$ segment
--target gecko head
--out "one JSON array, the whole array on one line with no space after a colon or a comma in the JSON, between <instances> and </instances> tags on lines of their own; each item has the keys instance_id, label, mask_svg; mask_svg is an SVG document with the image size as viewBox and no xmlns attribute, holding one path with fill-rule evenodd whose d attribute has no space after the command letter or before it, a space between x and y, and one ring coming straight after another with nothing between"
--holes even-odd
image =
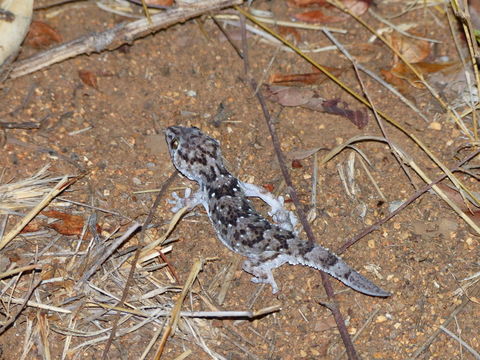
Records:
<instances>
[{"instance_id":1,"label":"gecko head","mask_svg":"<svg viewBox=\"0 0 480 360\"><path fill-rule=\"evenodd\" d=\"M219 142L203 133L198 128L194 127L170 126L165 131L165 135L167 144L172 161L177 170L190 179L198 182L202 184L214 181L218 175L226 172L223 162Z\"/></svg>"}]
</instances>

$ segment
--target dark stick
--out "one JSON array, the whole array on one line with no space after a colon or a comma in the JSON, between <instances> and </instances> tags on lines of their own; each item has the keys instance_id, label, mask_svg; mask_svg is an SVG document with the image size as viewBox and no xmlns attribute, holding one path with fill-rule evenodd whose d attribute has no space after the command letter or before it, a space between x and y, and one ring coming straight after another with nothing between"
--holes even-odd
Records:
<instances>
[{"instance_id":1,"label":"dark stick","mask_svg":"<svg viewBox=\"0 0 480 360\"><path fill-rule=\"evenodd\" d=\"M167 189L172 183L177 174L176 170L169 177L162 185L153 205L142 227L140 234L140 238L139 243L142 244L145 238L145 231L151 222L163 196ZM120 302L117 305L117 307L123 307L126 299L128 295L128 291L133 283L133 279L137 263L142 249L141 245L136 251L134 257L128 277L127 281L124 288ZM113 342L118 325L121 315L122 314L118 313L114 321L111 332L106 344L101 359L103 360L107 359L109 350Z\"/></svg>"},{"instance_id":2,"label":"dark stick","mask_svg":"<svg viewBox=\"0 0 480 360\"><path fill-rule=\"evenodd\" d=\"M2 334L14 324L14 323L26 307L29 300L33 294L34 290L41 284L43 280L41 279L37 280L34 284L33 281L35 274L32 274L32 278L31 285L29 291L25 297L24 300L23 304L21 304L20 308L15 315L10 318L0 329L0 335Z\"/></svg>"},{"instance_id":3,"label":"dark stick","mask_svg":"<svg viewBox=\"0 0 480 360\"><path fill-rule=\"evenodd\" d=\"M445 179L448 175L443 174L431 183L426 185L422 188L418 190L413 194L400 206L396 210L392 212L387 216L368 227L363 230L355 236L346 242L341 246L337 252L337 254L341 254L347 249L365 236L377 229L382 225L392 218L409 205L423 194L429 190L435 185ZM453 172L459 169L463 165L471 160L480 154L480 150L477 150L458 163L455 168L451 170Z\"/></svg>"},{"instance_id":4,"label":"dark stick","mask_svg":"<svg viewBox=\"0 0 480 360\"><path fill-rule=\"evenodd\" d=\"M277 135L263 95L256 82L253 78L250 78L250 85L261 106L264 117L271 136L272 142L282 174L287 185L287 190L294 203L298 217L307 235L308 240L317 243L314 235L298 197L293 185L289 172L286 165L285 158L281 149L280 142ZM328 298L332 299L329 308L333 315L338 329L346 350L347 355L350 360L355 360L359 359L352 341L348 333L343 316L334 300L334 292L329 279L328 275L322 271L320 272L323 285L327 294ZM246 39L245 21L243 15L240 15L240 19L242 36L242 49L245 71L247 78L249 78L248 45Z\"/></svg>"},{"instance_id":5,"label":"dark stick","mask_svg":"<svg viewBox=\"0 0 480 360\"><path fill-rule=\"evenodd\" d=\"M36 129L40 128L40 123L36 122L24 122L20 123L14 122L0 122L0 128L3 129Z\"/></svg>"}]
</instances>

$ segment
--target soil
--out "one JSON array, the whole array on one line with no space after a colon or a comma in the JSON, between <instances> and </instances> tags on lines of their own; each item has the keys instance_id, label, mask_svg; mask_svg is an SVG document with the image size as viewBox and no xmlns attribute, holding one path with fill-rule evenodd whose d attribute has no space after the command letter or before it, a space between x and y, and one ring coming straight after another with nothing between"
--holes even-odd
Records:
<instances>
[{"instance_id":1,"label":"soil","mask_svg":"<svg viewBox=\"0 0 480 360\"><path fill-rule=\"evenodd\" d=\"M61 197L116 213L96 212L101 242L119 226L122 232L131 224L127 218L143 221L154 203L156 192L174 172L161 131L169 125L196 126L220 141L230 171L242 180L270 188L287 198L286 207L295 210L285 190L275 153L259 103L245 80L244 63L211 20L202 17L165 29L113 51L78 56L17 79L4 81L0 103L2 121L42 123L38 130L6 130L0 166L3 170L2 183L28 178L48 163L51 176L74 175L81 176ZM457 341L438 328L450 318L446 327L475 350L480 351L480 306L455 291L463 286L471 296L476 288L461 280L479 272L479 235L433 192L427 192L389 221L348 249L342 257L353 267L393 295L384 299L361 295L331 277L337 302L361 359L408 359L433 335L437 334L417 359L469 359L474 357ZM211 311L204 299L209 298L223 310L257 310L277 304L282 310L253 320L223 319L182 320L176 334L166 342L163 358L174 359L190 349L190 358L261 359L341 359L344 347L330 311L323 303L328 302L318 271L307 267L286 265L273 271L282 291L272 296L271 288L250 282L250 276L241 269L241 258L220 244L203 209L197 209L180 221L170 237L172 249L165 256L179 278L177 283L166 267L147 273L139 271L127 301L135 304L135 296L147 296L152 309L160 302L171 309L196 260L210 258L183 306L184 311ZM411 182L385 143L366 141L344 150L325 164L320 163L327 149L288 166L304 209L315 216L311 224L318 242L334 251L365 228L389 214L389 206L407 199L425 183L407 166ZM53 359L61 359L67 341L71 341L66 359L100 359L107 339L77 348L79 344L105 336L116 319L115 313L89 312L88 303L117 304L109 295L88 289L83 295L72 287L86 269L71 268L72 256L42 255L37 261L51 265L57 276L68 280L40 285L30 300L75 311L74 316L27 306L0 339L1 359L35 358L46 358L47 347ZM386 89L360 73L372 102L425 144L449 169L467 155L465 136L426 89L409 86L407 96L429 118L427 123ZM361 130L345 117L301 108L268 103L284 153L318 147L330 149L358 135L383 136L371 111L368 125ZM439 40L426 61L433 62L441 57L459 62L446 17L438 8L421 8L402 13L402 1L377 3L373 11L392 20L395 24L414 23L417 35ZM34 19L49 23L66 41L125 22L127 18L100 10L94 2L80 2L35 12ZM313 67L297 55L252 35L247 39L251 76L266 82L271 73L310 73ZM347 30L347 34L333 33L372 72L390 69L395 60L390 50L378 40L368 43L371 33L350 18L333 26ZM18 267L31 263L34 254L59 237L49 252L75 251L80 235L62 235L45 226L41 236L18 236L0 255ZM116 337L107 358L137 360L164 323L162 319ZM387 135L433 180L442 172L407 135L385 123ZM120 300L129 268L107 261L91 282ZM171 218L170 194L195 185L179 175L161 201L147 239L156 239L163 235ZM350 62L336 50L310 53L321 65L343 69L340 78L357 92L363 93ZM309 86L326 99L339 99L351 109L365 111L365 107L329 80ZM33 274L26 272L2 298L2 322L20 309L5 296L26 297ZM304 9L289 7L285 1L260 1L253 6L285 19ZM299 30L302 45L317 48L332 45L321 31ZM85 222L94 212L91 208L58 201L46 208L81 216ZM354 193L348 192L339 174L348 164L355 155ZM230 266L234 271L224 302L218 305L218 294ZM81 70L91 72L98 82L97 89L79 79ZM458 177L475 192L479 186L475 178L459 172ZM386 27L367 12L361 18L376 29ZM130 328L145 319L131 316L118 329ZM139 243L138 235L122 245L119 253ZM364 169L360 154L369 171L385 198L381 197ZM26 58L41 50L24 47L19 58ZM87 233L79 248L85 251L92 238ZM6 232L21 218L10 215ZM166 293L147 294L165 283ZM317 167L316 199L311 193ZM450 104L459 99L442 92ZM76 329L79 333L67 338L67 329ZM159 339L147 357L153 359ZM2 279L2 290L12 280ZM234 39L238 38L235 28L229 28ZM473 128L470 120L464 120L469 129ZM470 162L472 172L478 161Z\"/></svg>"}]
</instances>

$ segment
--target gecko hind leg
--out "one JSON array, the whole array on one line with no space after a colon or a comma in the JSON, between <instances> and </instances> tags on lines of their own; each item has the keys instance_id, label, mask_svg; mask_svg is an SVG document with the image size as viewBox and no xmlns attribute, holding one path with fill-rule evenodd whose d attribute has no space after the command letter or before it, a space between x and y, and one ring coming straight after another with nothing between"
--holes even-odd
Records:
<instances>
[{"instance_id":1,"label":"gecko hind leg","mask_svg":"<svg viewBox=\"0 0 480 360\"><path fill-rule=\"evenodd\" d=\"M279 289L275 281L272 271L272 269L279 267L289 261L288 257L284 255L279 255L266 261L260 257L250 257L246 260L244 262L242 267L244 271L252 275L251 281L255 283L263 283L271 285L273 294L277 293Z\"/></svg>"}]
</instances>

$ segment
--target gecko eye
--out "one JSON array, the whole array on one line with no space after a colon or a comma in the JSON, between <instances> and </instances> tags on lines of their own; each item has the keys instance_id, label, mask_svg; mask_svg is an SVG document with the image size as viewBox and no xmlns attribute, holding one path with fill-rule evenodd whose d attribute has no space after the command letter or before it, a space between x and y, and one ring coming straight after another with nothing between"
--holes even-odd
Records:
<instances>
[{"instance_id":1,"label":"gecko eye","mask_svg":"<svg viewBox=\"0 0 480 360\"><path fill-rule=\"evenodd\" d=\"M178 148L179 144L179 142L177 138L175 138L171 141L170 145L172 149L176 150Z\"/></svg>"}]
</instances>

